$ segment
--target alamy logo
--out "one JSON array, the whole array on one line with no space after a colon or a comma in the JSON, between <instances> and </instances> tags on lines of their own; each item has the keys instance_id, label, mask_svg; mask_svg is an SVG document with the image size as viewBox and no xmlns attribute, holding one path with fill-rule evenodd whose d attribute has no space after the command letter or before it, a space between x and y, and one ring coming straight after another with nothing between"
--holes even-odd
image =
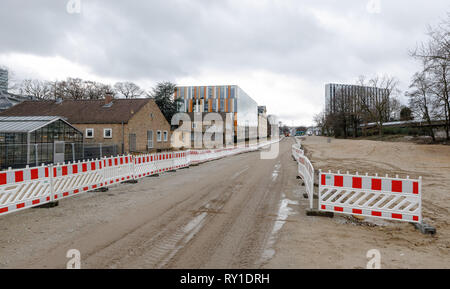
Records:
<instances>
[{"instance_id":1,"label":"alamy logo","mask_svg":"<svg viewBox=\"0 0 450 289\"><path fill-rule=\"evenodd\" d=\"M81 12L81 0L69 0L66 6L66 9L69 14L80 14Z\"/></svg>"},{"instance_id":2,"label":"alamy logo","mask_svg":"<svg viewBox=\"0 0 450 289\"><path fill-rule=\"evenodd\" d=\"M67 251L66 256L68 258L70 258L67 264L66 268L69 269L80 269L81 267L81 255L79 250L75 249L71 249Z\"/></svg>"},{"instance_id":3,"label":"alamy logo","mask_svg":"<svg viewBox=\"0 0 450 289\"><path fill-rule=\"evenodd\" d=\"M381 267L381 255L379 250L375 249L372 249L367 252L366 257L370 259L369 260L366 267L368 269L380 269Z\"/></svg>"},{"instance_id":4,"label":"alamy logo","mask_svg":"<svg viewBox=\"0 0 450 289\"><path fill-rule=\"evenodd\" d=\"M367 11L372 14L380 14L381 12L381 0L369 0L366 7Z\"/></svg>"}]
</instances>

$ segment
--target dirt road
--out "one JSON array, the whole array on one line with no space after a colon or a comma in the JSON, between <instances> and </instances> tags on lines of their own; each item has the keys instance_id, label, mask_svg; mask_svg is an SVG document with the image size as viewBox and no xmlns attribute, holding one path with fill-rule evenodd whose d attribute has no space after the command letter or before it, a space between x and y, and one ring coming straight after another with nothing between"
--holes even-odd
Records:
<instances>
[{"instance_id":1,"label":"dirt road","mask_svg":"<svg viewBox=\"0 0 450 289\"><path fill-rule=\"evenodd\" d=\"M68 260L65 255L70 248L81 251L81 268L258 268L271 258L278 231L286 218L286 206L291 200L281 200L284 192L297 185L295 167L290 156L292 140L285 139L281 144L279 158L272 160L261 160L259 152L248 153L219 160L160 176L142 179L138 184L123 184L112 188L107 192L88 193L79 197L63 200L58 207L49 209L32 209L0 218L0 268L65 268Z\"/></svg>"}]
</instances>

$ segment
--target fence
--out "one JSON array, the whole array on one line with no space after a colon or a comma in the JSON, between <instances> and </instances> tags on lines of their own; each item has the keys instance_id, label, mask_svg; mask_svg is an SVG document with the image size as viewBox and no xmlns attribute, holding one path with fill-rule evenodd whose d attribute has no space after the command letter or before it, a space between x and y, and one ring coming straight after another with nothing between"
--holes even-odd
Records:
<instances>
[{"instance_id":1,"label":"fence","mask_svg":"<svg viewBox=\"0 0 450 289\"><path fill-rule=\"evenodd\" d=\"M240 153L256 150L260 148L279 141L275 140L270 142L258 144L252 147L240 147L206 150L197 150L150 154L134 156L129 155L108 157L87 161L79 161L75 163L52 164L39 167L10 170L0 172L0 215L17 211L44 204L122 182L139 179L144 177L182 168L212 160Z\"/></svg>"},{"instance_id":2,"label":"fence","mask_svg":"<svg viewBox=\"0 0 450 289\"><path fill-rule=\"evenodd\" d=\"M406 179L372 176L365 176L345 174L325 173L320 172L319 195L319 210L348 214L366 216L392 220L397 220L418 223L422 223L421 206L421 186L422 182L421 178L417 179Z\"/></svg>"},{"instance_id":3,"label":"fence","mask_svg":"<svg viewBox=\"0 0 450 289\"><path fill-rule=\"evenodd\" d=\"M48 164L58 162L69 161L74 162L89 159L99 159L104 157L117 156L123 153L120 145L116 144L104 144L98 143L94 144L65 142L64 145L61 156L62 161L59 161L55 156L55 143L42 143L20 144L0 144L0 170L10 168L24 168L27 166L38 166L42 164Z\"/></svg>"}]
</instances>

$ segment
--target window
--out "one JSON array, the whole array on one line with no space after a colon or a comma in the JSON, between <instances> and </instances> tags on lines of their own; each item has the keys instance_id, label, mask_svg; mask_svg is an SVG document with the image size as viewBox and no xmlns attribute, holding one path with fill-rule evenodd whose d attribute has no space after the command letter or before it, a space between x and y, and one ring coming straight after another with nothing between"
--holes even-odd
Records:
<instances>
[{"instance_id":1,"label":"window","mask_svg":"<svg viewBox=\"0 0 450 289\"><path fill-rule=\"evenodd\" d=\"M106 128L103 130L104 138L109 139L113 138L112 137L112 129L110 128Z\"/></svg>"},{"instance_id":2,"label":"window","mask_svg":"<svg viewBox=\"0 0 450 289\"><path fill-rule=\"evenodd\" d=\"M157 142L161 142L161 131L157 131Z\"/></svg>"},{"instance_id":3,"label":"window","mask_svg":"<svg viewBox=\"0 0 450 289\"><path fill-rule=\"evenodd\" d=\"M147 145L148 149L152 149L153 147L153 132L154 131L151 130L147 131L147 143L148 143Z\"/></svg>"},{"instance_id":4,"label":"window","mask_svg":"<svg viewBox=\"0 0 450 289\"><path fill-rule=\"evenodd\" d=\"M153 120L153 113L150 113L150 119Z\"/></svg>"},{"instance_id":5,"label":"window","mask_svg":"<svg viewBox=\"0 0 450 289\"><path fill-rule=\"evenodd\" d=\"M167 142L168 140L168 131L165 131L163 132L164 136L164 142Z\"/></svg>"},{"instance_id":6,"label":"window","mask_svg":"<svg viewBox=\"0 0 450 289\"><path fill-rule=\"evenodd\" d=\"M192 127L193 129L197 128L197 126L196 122L192 122Z\"/></svg>"},{"instance_id":7,"label":"window","mask_svg":"<svg viewBox=\"0 0 450 289\"><path fill-rule=\"evenodd\" d=\"M94 129L92 128L87 128L86 131L86 138L94 138Z\"/></svg>"}]
</instances>

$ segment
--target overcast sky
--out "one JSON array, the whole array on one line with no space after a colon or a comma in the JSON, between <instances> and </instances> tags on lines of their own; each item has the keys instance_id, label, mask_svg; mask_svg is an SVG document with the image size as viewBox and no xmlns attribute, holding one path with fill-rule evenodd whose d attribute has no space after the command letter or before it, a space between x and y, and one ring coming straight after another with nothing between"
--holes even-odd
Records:
<instances>
[{"instance_id":1,"label":"overcast sky","mask_svg":"<svg viewBox=\"0 0 450 289\"><path fill-rule=\"evenodd\" d=\"M34 78L51 80L78 77L112 84L117 81L132 81L147 89L159 81L171 81L181 85L214 85L237 84L261 105L266 105L269 113L275 114L288 125L312 124L313 115L321 111L324 104L324 85L329 82L354 83L359 75L389 74L398 78L402 89L406 89L412 75L418 68L418 64L408 56L408 51L424 40L427 25L438 23L450 10L450 2L446 0L254 0L221 0L129 0L125 1L81 0L81 12L76 5L67 9L68 0L2 0L0 12L0 63L13 71L15 79Z\"/></svg>"}]
</instances>

